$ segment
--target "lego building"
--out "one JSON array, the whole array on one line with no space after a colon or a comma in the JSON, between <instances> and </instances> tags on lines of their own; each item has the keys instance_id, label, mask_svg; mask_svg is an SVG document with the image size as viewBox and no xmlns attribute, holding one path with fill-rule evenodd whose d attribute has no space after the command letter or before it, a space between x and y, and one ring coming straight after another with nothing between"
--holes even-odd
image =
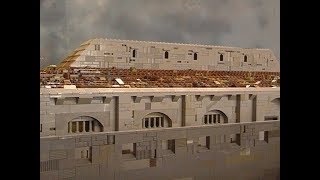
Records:
<instances>
[{"instance_id":1,"label":"lego building","mask_svg":"<svg viewBox=\"0 0 320 180\"><path fill-rule=\"evenodd\" d=\"M279 62L269 49L255 49L201 45L104 39L93 39L84 43L56 66L50 66L40 71L40 179L147 179L171 180L228 179L280 179L280 77Z\"/></svg>"}]
</instances>

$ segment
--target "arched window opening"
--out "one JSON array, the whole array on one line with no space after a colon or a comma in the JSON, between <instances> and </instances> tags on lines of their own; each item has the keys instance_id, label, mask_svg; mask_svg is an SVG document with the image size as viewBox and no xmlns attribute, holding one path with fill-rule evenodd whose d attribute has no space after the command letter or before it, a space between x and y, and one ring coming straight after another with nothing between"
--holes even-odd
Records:
<instances>
[{"instance_id":1,"label":"arched window opening","mask_svg":"<svg viewBox=\"0 0 320 180\"><path fill-rule=\"evenodd\" d=\"M167 51L165 51L165 59L168 59L169 55L169 52Z\"/></svg>"},{"instance_id":2,"label":"arched window opening","mask_svg":"<svg viewBox=\"0 0 320 180\"><path fill-rule=\"evenodd\" d=\"M220 61L223 61L223 54L220 54Z\"/></svg>"},{"instance_id":3,"label":"arched window opening","mask_svg":"<svg viewBox=\"0 0 320 180\"><path fill-rule=\"evenodd\" d=\"M197 53L194 53L194 60L197 60Z\"/></svg>"},{"instance_id":4,"label":"arched window opening","mask_svg":"<svg viewBox=\"0 0 320 180\"><path fill-rule=\"evenodd\" d=\"M228 120L226 115L221 111L217 110L212 110L214 111L211 111L205 114L203 119L203 124L207 125L216 124L221 124L228 123Z\"/></svg>"},{"instance_id":5,"label":"arched window opening","mask_svg":"<svg viewBox=\"0 0 320 180\"><path fill-rule=\"evenodd\" d=\"M151 113L145 116L142 120L142 127L145 128L157 128L172 127L172 122L170 118L166 115L162 113L156 112L155 113Z\"/></svg>"},{"instance_id":6,"label":"arched window opening","mask_svg":"<svg viewBox=\"0 0 320 180\"><path fill-rule=\"evenodd\" d=\"M244 62L247 62L247 55L245 55L244 58Z\"/></svg>"},{"instance_id":7,"label":"arched window opening","mask_svg":"<svg viewBox=\"0 0 320 180\"><path fill-rule=\"evenodd\" d=\"M68 123L68 133L79 133L96 132L103 132L103 127L101 123L97 120L91 117L85 116L81 116L79 117L74 119Z\"/></svg>"}]
</instances>

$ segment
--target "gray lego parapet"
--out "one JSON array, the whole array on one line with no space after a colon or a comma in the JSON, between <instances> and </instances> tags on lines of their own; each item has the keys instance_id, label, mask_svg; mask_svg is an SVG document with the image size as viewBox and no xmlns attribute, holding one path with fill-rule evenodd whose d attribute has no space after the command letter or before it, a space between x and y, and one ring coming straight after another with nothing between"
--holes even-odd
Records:
<instances>
[{"instance_id":1,"label":"gray lego parapet","mask_svg":"<svg viewBox=\"0 0 320 180\"><path fill-rule=\"evenodd\" d=\"M40 153L40 173L41 179L138 179L180 180L221 179L225 180L232 179L244 180L251 179L280 179L280 88L132 88L92 88L64 89L48 89L40 88Z\"/></svg>"}]
</instances>

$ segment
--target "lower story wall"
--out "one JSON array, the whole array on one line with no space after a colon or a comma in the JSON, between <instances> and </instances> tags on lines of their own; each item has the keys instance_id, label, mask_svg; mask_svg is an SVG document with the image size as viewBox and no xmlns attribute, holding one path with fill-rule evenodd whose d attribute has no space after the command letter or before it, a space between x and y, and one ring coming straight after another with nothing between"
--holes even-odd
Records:
<instances>
[{"instance_id":1,"label":"lower story wall","mask_svg":"<svg viewBox=\"0 0 320 180\"><path fill-rule=\"evenodd\" d=\"M83 135L44 137L40 138L40 173L41 179L75 179L79 180L92 179L102 179L127 180L135 179L139 180L148 179L170 180L229 179L280 179L280 121L267 121L265 122L236 123L213 126L183 127L178 128L116 132L104 133L106 132Z\"/></svg>"}]
</instances>

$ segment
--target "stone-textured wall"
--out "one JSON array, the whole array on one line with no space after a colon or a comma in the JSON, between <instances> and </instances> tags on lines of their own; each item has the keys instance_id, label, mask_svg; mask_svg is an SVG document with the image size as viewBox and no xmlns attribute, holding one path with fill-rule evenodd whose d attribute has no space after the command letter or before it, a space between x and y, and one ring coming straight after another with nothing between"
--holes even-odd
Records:
<instances>
[{"instance_id":1,"label":"stone-textured wall","mask_svg":"<svg viewBox=\"0 0 320 180\"><path fill-rule=\"evenodd\" d=\"M279 133L271 133L280 131L280 121L267 121L265 122L256 122L237 124L227 124L219 126L213 126L185 127L178 129L173 128L126 132L98 133L83 135L77 135L54 137L44 137L40 138L41 143L40 166L40 173L41 179L113 179L117 180L140 179L150 179L169 180L182 178L197 179L244 179L279 179L280 163L280 140ZM124 145L133 143L136 148L134 154L126 154L123 150ZM261 131L266 131L270 134L264 139L259 141L258 134ZM174 145L169 150L167 146L162 145L169 140L173 141ZM199 139L207 137L207 146L201 145ZM90 152L88 157L82 157L80 152L84 150ZM231 142L232 135L236 135L237 139Z\"/></svg>"},{"instance_id":2,"label":"stone-textured wall","mask_svg":"<svg viewBox=\"0 0 320 180\"><path fill-rule=\"evenodd\" d=\"M204 115L214 111L219 111L225 115L229 123L264 121L266 116L274 116L280 118L280 98L279 91L269 92L250 92L246 93L240 92L228 92L228 93L209 91L202 93L198 91L186 93L182 92L178 94L167 92L163 93L147 94L139 92L125 93L116 95L112 92L98 93L90 92L91 90L87 89L88 92L77 93L78 90L72 93L60 93L54 94L49 90L42 90L50 92L49 94L42 94L40 100L40 125L42 129L39 136L56 135L60 136L68 134L68 122L82 116L90 117L100 122L103 127L103 132L134 130L139 130L143 129L143 118L151 113L160 113L166 116L171 123L171 127L196 126L204 125Z\"/></svg>"},{"instance_id":3,"label":"stone-textured wall","mask_svg":"<svg viewBox=\"0 0 320 180\"><path fill-rule=\"evenodd\" d=\"M122 40L100 39L94 39L85 43L77 49L75 50L74 55L79 55L81 56L67 57L68 60L75 60L71 66L76 67L82 66L101 67L109 67L126 68L135 67L139 69L187 69L206 70L229 71L261 71L280 72L279 62L270 49L252 49L228 47L201 45L184 44L155 42L133 41ZM167 60L165 57L165 52L169 52ZM198 54L196 60L194 58L194 53ZM219 59L221 54L224 59Z\"/></svg>"},{"instance_id":4,"label":"stone-textured wall","mask_svg":"<svg viewBox=\"0 0 320 180\"><path fill-rule=\"evenodd\" d=\"M231 88L221 89L217 88L167 89L136 89L132 88L124 89L40 89L40 142L40 171L41 179L150 179L198 179L279 179L280 163L280 96L279 88ZM100 122L103 127L103 132L86 132L79 134L68 132L68 123L79 117L90 117ZM172 121L171 127L144 128L142 119L153 113L163 114ZM225 124L204 124L204 116L211 112L222 112L229 121ZM265 120L266 116L279 118L276 120Z\"/></svg>"}]
</instances>

